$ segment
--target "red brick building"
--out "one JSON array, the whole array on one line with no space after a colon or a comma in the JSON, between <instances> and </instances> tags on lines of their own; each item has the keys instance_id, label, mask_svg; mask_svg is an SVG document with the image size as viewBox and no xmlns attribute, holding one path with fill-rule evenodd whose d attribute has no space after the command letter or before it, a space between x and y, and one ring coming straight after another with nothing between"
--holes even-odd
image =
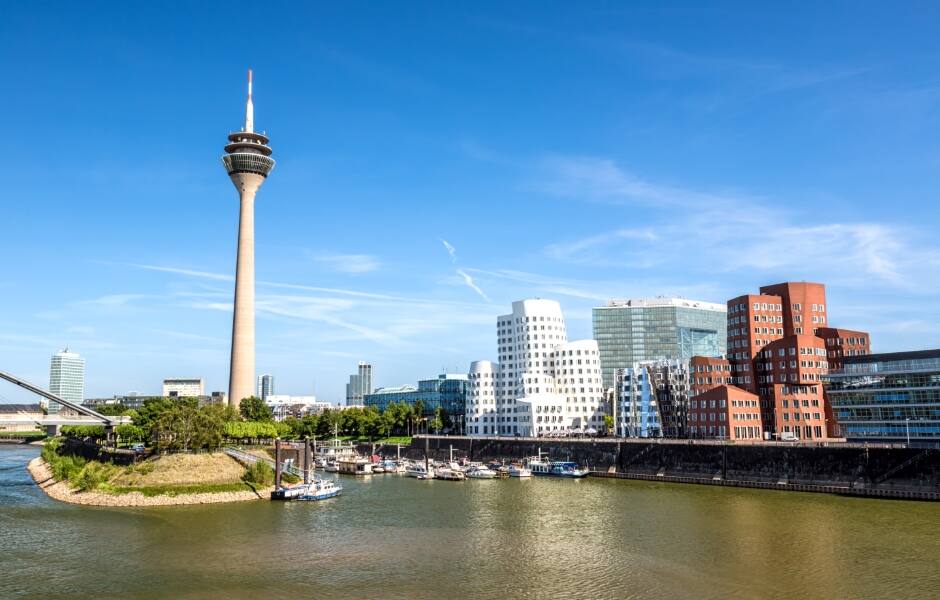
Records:
<instances>
[{"instance_id":1,"label":"red brick building","mask_svg":"<svg viewBox=\"0 0 940 600\"><path fill-rule=\"evenodd\" d=\"M870 354L870 339L867 332L827 327L822 327L818 329L817 335L825 340L828 360L830 370L841 370L843 366L842 358L848 356L861 356Z\"/></svg>"},{"instance_id":2,"label":"red brick building","mask_svg":"<svg viewBox=\"0 0 940 600\"><path fill-rule=\"evenodd\" d=\"M730 361L724 358L696 356L690 359L690 398L720 385L732 385Z\"/></svg>"},{"instance_id":3,"label":"red brick building","mask_svg":"<svg viewBox=\"0 0 940 600\"><path fill-rule=\"evenodd\" d=\"M690 437L697 438L718 438L739 441L758 441L762 439L762 427L758 396L734 386L722 384L694 396L690 401L688 426Z\"/></svg>"},{"instance_id":4,"label":"red brick building","mask_svg":"<svg viewBox=\"0 0 940 600\"><path fill-rule=\"evenodd\" d=\"M758 294L743 295L728 301L728 338L727 349L731 380L718 381L714 370L719 359L692 358L692 396L696 398L711 387L729 383L758 396L762 431L774 438L785 432L801 439L823 439L837 435L837 428L826 403L821 379L830 369L841 368L842 357L870 353L870 339L866 332L838 329L830 326L824 285L818 283L787 282L761 287Z\"/></svg>"}]
</instances>

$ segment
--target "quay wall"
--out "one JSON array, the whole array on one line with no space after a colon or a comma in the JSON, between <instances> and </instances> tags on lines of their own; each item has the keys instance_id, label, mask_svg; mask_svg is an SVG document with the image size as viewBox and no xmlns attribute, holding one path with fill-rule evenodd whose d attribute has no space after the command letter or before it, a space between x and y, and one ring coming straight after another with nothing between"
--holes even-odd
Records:
<instances>
[{"instance_id":1,"label":"quay wall","mask_svg":"<svg viewBox=\"0 0 940 600\"><path fill-rule=\"evenodd\" d=\"M669 440L583 439L479 438L443 436L416 436L410 446L400 448L402 456L413 459L424 459L426 450L430 459L447 461L452 447L454 457L476 461L517 460L536 455L540 450L553 460L570 460L598 474L634 478L684 479L720 482L724 485L732 485L736 482L753 482L747 487L762 487L771 483L776 489L818 486L843 490L916 491L940 497L940 449L878 446L839 443L817 444L760 443L738 444L707 441ZM374 451L387 457L395 457L396 446L376 446ZM362 452L372 451L372 445L363 445ZM858 495L884 495L866 493Z\"/></svg>"}]
</instances>

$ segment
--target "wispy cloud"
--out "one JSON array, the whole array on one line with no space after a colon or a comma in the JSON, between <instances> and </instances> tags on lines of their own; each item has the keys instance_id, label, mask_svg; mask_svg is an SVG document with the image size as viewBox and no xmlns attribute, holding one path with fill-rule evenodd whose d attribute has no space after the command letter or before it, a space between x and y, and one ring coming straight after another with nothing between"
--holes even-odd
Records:
<instances>
[{"instance_id":1,"label":"wispy cloud","mask_svg":"<svg viewBox=\"0 0 940 600\"><path fill-rule=\"evenodd\" d=\"M176 267L149 265L130 263L128 266L146 270L171 273L221 281L234 281L234 276L232 275L208 272Z\"/></svg>"},{"instance_id":2,"label":"wispy cloud","mask_svg":"<svg viewBox=\"0 0 940 600\"><path fill-rule=\"evenodd\" d=\"M380 266L379 260L374 256L363 254L344 254L322 253L315 256L314 260L325 265L333 271L350 274L361 274L377 270Z\"/></svg>"},{"instance_id":3,"label":"wispy cloud","mask_svg":"<svg viewBox=\"0 0 940 600\"><path fill-rule=\"evenodd\" d=\"M731 192L703 192L677 186L656 184L633 175L607 159L553 157L542 164L542 191L567 198L623 206L625 216L635 217L638 208L643 210L644 227L603 231L583 238L558 241L543 248L545 255L567 263L668 270L692 262L715 272L747 270L774 277L812 278L858 286L870 285L873 280L885 285L912 290L922 287L925 274L930 281L940 281L940 250L916 226L892 225L862 221L824 222L816 214L790 210L754 196Z\"/></svg>"},{"instance_id":4,"label":"wispy cloud","mask_svg":"<svg viewBox=\"0 0 940 600\"><path fill-rule=\"evenodd\" d=\"M489 303L490 300L483 290L476 284L471 276L467 272L462 269L457 269L456 272L458 274L462 277L466 285L474 291L481 297Z\"/></svg>"},{"instance_id":5,"label":"wispy cloud","mask_svg":"<svg viewBox=\"0 0 940 600\"><path fill-rule=\"evenodd\" d=\"M446 240L442 238L441 241L450 256L452 263L456 264L457 260L456 252L456 248L452 245Z\"/></svg>"},{"instance_id":6,"label":"wispy cloud","mask_svg":"<svg viewBox=\"0 0 940 600\"><path fill-rule=\"evenodd\" d=\"M472 276L467 273L464 269L456 268L455 272L460 278L465 285L471 289L482 298L490 303L490 299L480 286L476 284ZM456 248L442 237L441 242L451 258L451 262L456 265L458 261Z\"/></svg>"}]
</instances>

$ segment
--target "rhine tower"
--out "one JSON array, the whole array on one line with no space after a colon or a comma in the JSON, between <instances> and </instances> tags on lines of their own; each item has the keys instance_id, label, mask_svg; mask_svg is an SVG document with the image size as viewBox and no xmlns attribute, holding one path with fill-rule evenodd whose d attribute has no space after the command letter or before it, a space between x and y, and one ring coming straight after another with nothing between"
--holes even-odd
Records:
<instances>
[{"instance_id":1,"label":"rhine tower","mask_svg":"<svg viewBox=\"0 0 940 600\"><path fill-rule=\"evenodd\" d=\"M228 404L238 409L241 399L253 395L255 379L255 307L254 228L254 204L255 194L275 165L267 135L254 132L252 93L252 71L248 70L248 95L246 104L245 123L241 131L229 134L222 161L239 194L240 206L230 368L229 395Z\"/></svg>"}]
</instances>

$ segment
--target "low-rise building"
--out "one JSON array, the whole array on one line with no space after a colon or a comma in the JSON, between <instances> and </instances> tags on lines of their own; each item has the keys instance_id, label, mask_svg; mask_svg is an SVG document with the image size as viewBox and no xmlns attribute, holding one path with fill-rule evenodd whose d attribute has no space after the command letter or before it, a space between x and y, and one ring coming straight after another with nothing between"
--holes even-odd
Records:
<instances>
[{"instance_id":1,"label":"low-rise building","mask_svg":"<svg viewBox=\"0 0 940 600\"><path fill-rule=\"evenodd\" d=\"M423 403L425 416L432 416L439 407L449 415L457 421L461 421L466 408L469 385L468 376L464 374L441 374L437 378L419 381L417 386L407 385L379 388L373 393L364 395L363 404L368 407L373 407L382 413L391 403L402 403L413 406L419 401Z\"/></svg>"},{"instance_id":2,"label":"low-rise building","mask_svg":"<svg viewBox=\"0 0 940 600\"><path fill-rule=\"evenodd\" d=\"M762 439L762 429L759 400L757 395L727 384L720 384L691 398L689 413L689 433L691 438L703 438L726 439L737 441L758 441Z\"/></svg>"},{"instance_id":3,"label":"low-rise building","mask_svg":"<svg viewBox=\"0 0 940 600\"><path fill-rule=\"evenodd\" d=\"M311 395L307 396L296 396L284 394L269 394L264 402L271 410L275 421L282 421L288 417L301 418L310 414L318 414L325 410L335 408L332 404L328 402L317 401L315 396Z\"/></svg>"},{"instance_id":4,"label":"low-rise building","mask_svg":"<svg viewBox=\"0 0 940 600\"><path fill-rule=\"evenodd\" d=\"M933 350L846 356L841 370L830 371L826 378L826 392L835 419L838 423L842 434L850 441L921 442L937 443L940 439L940 349Z\"/></svg>"},{"instance_id":5,"label":"low-rise building","mask_svg":"<svg viewBox=\"0 0 940 600\"><path fill-rule=\"evenodd\" d=\"M162 395L165 397L197 397L205 395L204 387L204 382L202 378L168 378L163 380Z\"/></svg>"},{"instance_id":6,"label":"low-rise building","mask_svg":"<svg viewBox=\"0 0 940 600\"><path fill-rule=\"evenodd\" d=\"M37 425L29 422L24 423L24 421L39 421L44 418L44 414L41 404L0 404L0 431L11 432L24 432L36 430Z\"/></svg>"}]
</instances>

